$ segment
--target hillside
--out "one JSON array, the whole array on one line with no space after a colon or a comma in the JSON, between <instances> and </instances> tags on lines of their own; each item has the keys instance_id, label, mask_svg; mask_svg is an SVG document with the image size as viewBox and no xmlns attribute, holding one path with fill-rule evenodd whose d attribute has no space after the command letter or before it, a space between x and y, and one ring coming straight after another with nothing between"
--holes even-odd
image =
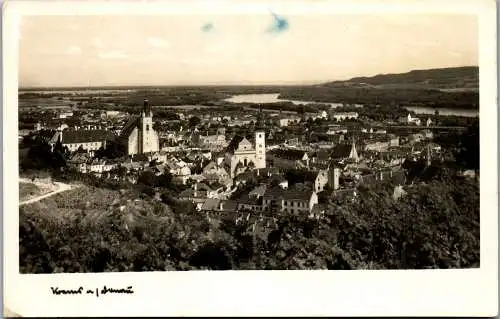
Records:
<instances>
[{"instance_id":1,"label":"hillside","mask_svg":"<svg viewBox=\"0 0 500 319\"><path fill-rule=\"evenodd\" d=\"M479 67L457 67L455 68L448 68L424 70L414 70L406 73L396 74L383 74L370 77L358 77L343 81L336 81L308 87L296 88L292 90L282 90L279 98L305 101L345 103L350 104L420 106L435 108L479 109Z\"/></svg>"},{"instance_id":2,"label":"hillside","mask_svg":"<svg viewBox=\"0 0 500 319\"><path fill-rule=\"evenodd\" d=\"M457 67L422 70L413 70L407 73L393 74L381 74L371 77L358 77L345 81L336 81L323 84L325 86L331 86L335 87L350 86L389 88L423 88L454 89L479 89L479 68L475 66L468 66L464 67Z\"/></svg>"}]
</instances>

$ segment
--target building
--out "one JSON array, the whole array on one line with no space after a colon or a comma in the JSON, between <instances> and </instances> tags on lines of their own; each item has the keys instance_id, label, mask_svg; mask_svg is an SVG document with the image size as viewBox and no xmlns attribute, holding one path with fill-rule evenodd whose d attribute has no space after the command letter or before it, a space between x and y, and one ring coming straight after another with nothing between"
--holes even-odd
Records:
<instances>
[{"instance_id":1,"label":"building","mask_svg":"<svg viewBox=\"0 0 500 319\"><path fill-rule=\"evenodd\" d=\"M139 115L132 116L120 132L120 139L126 148L128 155L140 154L158 152L160 148L159 145L159 140L158 133L153 128L153 116L151 108L147 99L144 102L144 107L142 113Z\"/></svg>"},{"instance_id":2,"label":"building","mask_svg":"<svg viewBox=\"0 0 500 319\"><path fill-rule=\"evenodd\" d=\"M317 174L313 184L314 191L317 193L319 193L323 191L325 187L328 183L328 170L320 170Z\"/></svg>"},{"instance_id":3,"label":"building","mask_svg":"<svg viewBox=\"0 0 500 319\"><path fill-rule=\"evenodd\" d=\"M409 124L414 124L418 126L421 125L421 120L419 118L413 117L412 117L410 113L409 113L407 117L403 117L399 118L399 122Z\"/></svg>"},{"instance_id":4,"label":"building","mask_svg":"<svg viewBox=\"0 0 500 319\"><path fill-rule=\"evenodd\" d=\"M69 151L73 152L79 150L80 148L86 151L95 151L101 148L101 147L106 148L106 142L110 141L115 139L115 135L111 132L106 130L97 129L85 130L87 129L69 130L70 129L56 132L54 136L51 140L51 144L54 144L57 140L61 143L63 147L67 147Z\"/></svg>"},{"instance_id":5,"label":"building","mask_svg":"<svg viewBox=\"0 0 500 319\"><path fill-rule=\"evenodd\" d=\"M293 124L299 123L300 119L301 118L293 116L289 116L287 117L279 117L276 121L277 125L281 127L286 127Z\"/></svg>"},{"instance_id":6,"label":"building","mask_svg":"<svg viewBox=\"0 0 500 319\"><path fill-rule=\"evenodd\" d=\"M365 146L364 150L367 151L385 152L386 150L387 152L390 147L395 147L399 146L399 137L395 136L387 136L389 137L375 138L370 139L364 141Z\"/></svg>"},{"instance_id":7,"label":"building","mask_svg":"<svg viewBox=\"0 0 500 319\"><path fill-rule=\"evenodd\" d=\"M338 190L340 186L340 183L339 185L341 171L340 168L336 167L331 167L333 168L329 168L328 173L328 183L333 190Z\"/></svg>"},{"instance_id":8,"label":"building","mask_svg":"<svg viewBox=\"0 0 500 319\"><path fill-rule=\"evenodd\" d=\"M230 163L230 174L232 178L240 172L250 168L260 169L266 167L266 154L265 133L262 131L255 132L253 143L245 137L236 136L229 145L227 150L229 163Z\"/></svg>"},{"instance_id":9,"label":"building","mask_svg":"<svg viewBox=\"0 0 500 319\"><path fill-rule=\"evenodd\" d=\"M345 143L339 144L334 147L330 156L332 160L339 161L343 161L347 159L351 160L355 162L359 162L359 158L356 146L354 140L350 146L349 145Z\"/></svg>"},{"instance_id":10,"label":"building","mask_svg":"<svg viewBox=\"0 0 500 319\"><path fill-rule=\"evenodd\" d=\"M334 120L341 121L348 119L357 119L359 115L357 112L330 112L330 114L329 115L331 120L336 119Z\"/></svg>"},{"instance_id":11,"label":"building","mask_svg":"<svg viewBox=\"0 0 500 319\"><path fill-rule=\"evenodd\" d=\"M299 213L305 212L310 213L314 206L318 204L318 196L313 190L299 187L296 184L295 187L287 189L286 190L278 186L268 190L264 194L262 203L264 211L271 211L275 210L280 212Z\"/></svg>"},{"instance_id":12,"label":"building","mask_svg":"<svg viewBox=\"0 0 500 319\"><path fill-rule=\"evenodd\" d=\"M274 166L284 169L289 168L305 168L309 167L310 162L310 158L307 151L294 149L287 149L281 148L272 151L272 161Z\"/></svg>"},{"instance_id":13,"label":"building","mask_svg":"<svg viewBox=\"0 0 500 319\"><path fill-rule=\"evenodd\" d=\"M61 112L58 116L57 118L61 119L65 119L73 116L73 112Z\"/></svg>"},{"instance_id":14,"label":"building","mask_svg":"<svg viewBox=\"0 0 500 319\"><path fill-rule=\"evenodd\" d=\"M204 148L215 149L222 149L227 146L227 143L225 133L225 129L221 128L222 129L218 129L216 134L212 135L208 135L208 131L206 136L195 134L193 138L193 142L199 146Z\"/></svg>"}]
</instances>

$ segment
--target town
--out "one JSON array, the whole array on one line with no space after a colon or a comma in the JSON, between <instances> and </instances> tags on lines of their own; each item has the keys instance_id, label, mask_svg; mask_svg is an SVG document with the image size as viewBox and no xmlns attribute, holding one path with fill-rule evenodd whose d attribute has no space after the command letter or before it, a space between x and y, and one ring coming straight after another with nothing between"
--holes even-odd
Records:
<instances>
[{"instance_id":1,"label":"town","mask_svg":"<svg viewBox=\"0 0 500 319\"><path fill-rule=\"evenodd\" d=\"M242 115L221 111L216 115L200 110L190 113L172 111L173 120L155 119L153 109L158 109L146 100L132 115L117 110L86 112L81 115L82 111L65 111L53 112L53 117L43 122L37 121L32 130L23 131L31 139L38 139L49 144L51 151L61 150L68 170L111 180L124 180L136 184L145 173L157 176L168 174L184 190L176 196L193 202L200 212L232 212L244 210L261 213L275 210L293 213L304 212L319 217L323 211L326 197L355 196L358 185L388 181L394 184L394 193L397 197L406 181L405 167L411 162L423 161L429 167L432 161L444 161L441 146L433 141L433 120L428 116L421 119L409 113L394 122L377 122L360 119L358 112L341 112L334 107L318 112L304 115L254 112ZM23 143L27 137L20 136Z\"/></svg>"},{"instance_id":2,"label":"town","mask_svg":"<svg viewBox=\"0 0 500 319\"><path fill-rule=\"evenodd\" d=\"M78 211L64 195L77 191L64 191L73 188L92 187L85 194L91 195L101 188L120 192L110 196L106 211L127 211L129 206L153 203L155 210L172 209L177 215L213 225L224 221L245 229L253 236L259 232L270 236L292 220L304 218L319 225L340 218L336 210L373 201L373 196L382 196L395 205L415 192L421 192L428 182L452 178L453 183L476 185L479 177L477 136L478 118L471 109L455 109L458 114L446 114L450 109L436 108L424 114L415 113L415 108L401 106L342 102L287 101L276 98L270 102L249 100L245 98L269 98L271 88L213 88L171 89L165 94L162 89L140 89L88 91L84 90L20 92L19 129L19 151L21 184L20 204L22 209L50 196ZM234 268L218 261L214 265L203 260L199 267ZM165 105L177 94L176 103ZM30 192L29 183L39 188ZM297 268L327 267L302 265ZM272 254L273 248L263 248Z\"/></svg>"}]
</instances>

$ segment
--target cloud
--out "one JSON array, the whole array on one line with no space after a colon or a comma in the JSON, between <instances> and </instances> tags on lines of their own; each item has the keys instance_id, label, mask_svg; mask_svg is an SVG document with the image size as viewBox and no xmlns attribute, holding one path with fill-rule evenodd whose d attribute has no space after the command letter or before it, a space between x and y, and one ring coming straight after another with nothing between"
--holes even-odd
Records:
<instances>
[{"instance_id":1,"label":"cloud","mask_svg":"<svg viewBox=\"0 0 500 319\"><path fill-rule=\"evenodd\" d=\"M99 53L99 57L102 59L123 59L128 57L128 55L121 51L110 51L108 52L103 52Z\"/></svg>"},{"instance_id":2,"label":"cloud","mask_svg":"<svg viewBox=\"0 0 500 319\"><path fill-rule=\"evenodd\" d=\"M76 46L72 46L68 48L65 52L67 54L71 55L75 55L80 54L82 50L81 49L80 47Z\"/></svg>"},{"instance_id":3,"label":"cloud","mask_svg":"<svg viewBox=\"0 0 500 319\"><path fill-rule=\"evenodd\" d=\"M95 38L92 38L91 42L93 46L99 48L103 48L103 44L102 39L98 37L93 37Z\"/></svg>"},{"instance_id":4,"label":"cloud","mask_svg":"<svg viewBox=\"0 0 500 319\"><path fill-rule=\"evenodd\" d=\"M168 47L169 43L165 40L161 38L155 37L149 37L147 40L148 44L152 47L163 48Z\"/></svg>"}]
</instances>

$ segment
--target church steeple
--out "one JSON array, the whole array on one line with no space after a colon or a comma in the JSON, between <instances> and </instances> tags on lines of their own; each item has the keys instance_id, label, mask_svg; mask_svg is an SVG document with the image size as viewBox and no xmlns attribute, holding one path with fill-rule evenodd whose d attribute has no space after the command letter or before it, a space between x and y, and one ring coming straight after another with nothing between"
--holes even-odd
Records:
<instances>
[{"instance_id":1,"label":"church steeple","mask_svg":"<svg viewBox=\"0 0 500 319\"><path fill-rule=\"evenodd\" d=\"M144 116L148 117L152 117L152 112L151 107L148 100L146 99L144 99L143 114Z\"/></svg>"},{"instance_id":2,"label":"church steeple","mask_svg":"<svg viewBox=\"0 0 500 319\"><path fill-rule=\"evenodd\" d=\"M359 161L359 157L356 148L354 138L352 140L352 144L350 153L349 158L353 159L357 162L356 163Z\"/></svg>"}]
</instances>

